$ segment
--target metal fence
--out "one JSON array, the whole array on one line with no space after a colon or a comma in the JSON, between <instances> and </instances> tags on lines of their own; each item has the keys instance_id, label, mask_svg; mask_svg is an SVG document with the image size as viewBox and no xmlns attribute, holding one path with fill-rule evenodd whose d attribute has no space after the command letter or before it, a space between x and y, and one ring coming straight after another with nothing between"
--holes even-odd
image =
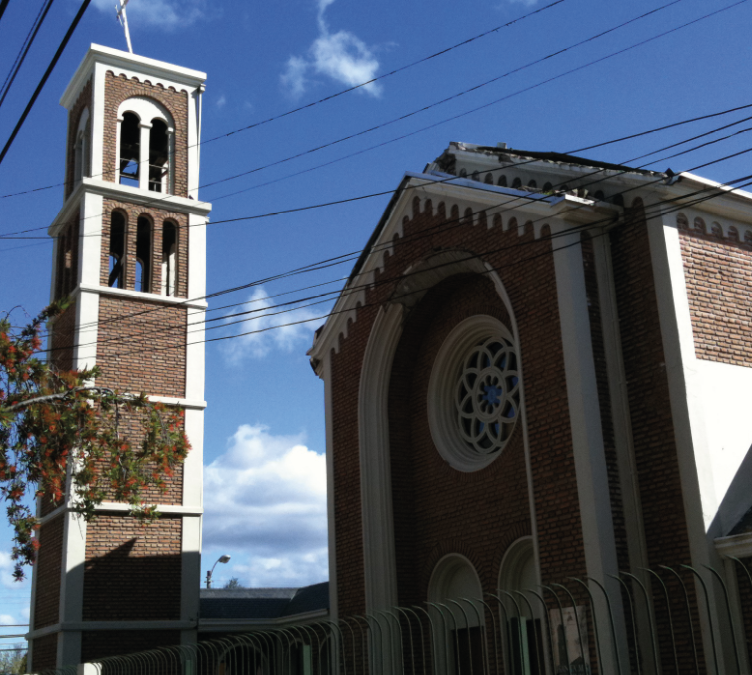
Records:
<instances>
[{"instance_id":1,"label":"metal fence","mask_svg":"<svg viewBox=\"0 0 752 675\"><path fill-rule=\"evenodd\" d=\"M482 598L454 598L392 608L336 619L253 630L191 645L172 646L47 672L68 675L320 675L331 672L343 675L580 675L592 674L637 675L679 674L714 675L747 674L751 636L743 618L752 623L752 608L741 609L737 601L743 594L752 601L752 573L741 560L734 559L739 586L731 595L722 575L710 567L700 570L684 565L620 574L602 582L589 578L574 578L522 590L499 590Z\"/></svg>"}]
</instances>

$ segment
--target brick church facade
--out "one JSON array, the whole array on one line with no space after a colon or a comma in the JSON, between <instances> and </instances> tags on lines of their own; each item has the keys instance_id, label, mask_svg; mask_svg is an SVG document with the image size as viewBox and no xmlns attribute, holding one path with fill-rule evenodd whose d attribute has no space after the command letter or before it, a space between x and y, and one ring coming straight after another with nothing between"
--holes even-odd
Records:
<instances>
[{"instance_id":1,"label":"brick church facade","mask_svg":"<svg viewBox=\"0 0 752 675\"><path fill-rule=\"evenodd\" d=\"M48 232L55 240L51 300L69 296L71 306L51 325L51 358L62 368L100 367L96 384L123 392L147 393L151 400L185 408L185 430L193 449L169 481L166 491L147 494L164 516L146 528L128 515L128 505L105 500L92 523L85 523L72 512L69 504L39 503L41 549L33 575L30 629L30 672L164 645L196 642L199 607L204 389L203 317L205 310L205 226L211 206L198 200L201 103L205 77L203 73L92 44L60 101L68 111L67 153L64 204ZM123 427L135 439L139 433L135 420L124 420Z\"/></svg>"},{"instance_id":2,"label":"brick church facade","mask_svg":"<svg viewBox=\"0 0 752 675\"><path fill-rule=\"evenodd\" d=\"M656 661L664 672L695 672L692 640L703 672L735 672L734 639L747 672L752 630L749 580L732 556L749 562L752 555L752 433L747 412L752 401L752 196L694 176L653 173L561 155L454 143L421 173L406 173L310 352L313 369L325 382L329 492L330 602L332 618L383 612L391 607L444 606L461 599L567 583L581 608L589 601L570 578L597 580L610 596L617 636L593 648L592 622L583 622L585 641L568 657L600 672L654 672ZM532 640L510 672L543 673L542 659L563 669L562 655L533 654ZM709 576L707 606L698 584L681 565L719 570L729 592L728 612L721 586ZM455 626L480 653L478 625L488 615L466 607ZM621 571L635 575L651 592L649 598L627 597L616 578ZM524 630L542 636L541 607L522 607ZM453 668L470 673L473 652L457 639ZM658 584L645 569L658 570L671 596L672 626ZM680 582L660 565L682 571L691 609L686 613ZM650 618L655 620L658 648L651 658ZM605 611L603 595L593 592L596 612ZM551 594L544 596L549 611L555 606Z\"/></svg>"}]
</instances>

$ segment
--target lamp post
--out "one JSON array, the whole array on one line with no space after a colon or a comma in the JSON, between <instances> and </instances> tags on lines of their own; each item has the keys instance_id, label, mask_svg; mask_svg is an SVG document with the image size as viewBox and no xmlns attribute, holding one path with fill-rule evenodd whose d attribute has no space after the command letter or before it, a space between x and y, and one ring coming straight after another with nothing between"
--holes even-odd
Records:
<instances>
[{"instance_id":1,"label":"lamp post","mask_svg":"<svg viewBox=\"0 0 752 675\"><path fill-rule=\"evenodd\" d=\"M214 564L211 569L211 570L207 572L206 581L206 585L207 589L211 588L212 577L214 569L218 563L226 563L230 561L231 557L230 555L222 555Z\"/></svg>"}]
</instances>

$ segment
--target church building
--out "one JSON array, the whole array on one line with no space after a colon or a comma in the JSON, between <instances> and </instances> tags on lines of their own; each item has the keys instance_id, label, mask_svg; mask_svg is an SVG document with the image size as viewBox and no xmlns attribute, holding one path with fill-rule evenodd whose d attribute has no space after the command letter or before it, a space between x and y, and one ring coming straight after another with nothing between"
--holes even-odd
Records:
<instances>
[{"instance_id":1,"label":"church building","mask_svg":"<svg viewBox=\"0 0 752 675\"><path fill-rule=\"evenodd\" d=\"M55 239L51 299L70 297L70 307L51 325L50 352L53 363L62 368L101 368L95 384L125 393L147 393L152 401L183 406L185 431L193 449L169 481L166 492L149 493L163 516L146 528L129 515L129 505L107 500L97 508L97 519L87 524L72 511L70 494L64 504L38 503L40 549L32 580L29 672L160 646L195 643L199 610L204 392L205 228L211 206L198 200L202 92L206 76L200 72L92 44L60 101L68 113L64 203L48 232ZM140 432L127 418L122 426L133 438Z\"/></svg>"},{"instance_id":2,"label":"church building","mask_svg":"<svg viewBox=\"0 0 752 675\"><path fill-rule=\"evenodd\" d=\"M752 195L690 174L656 173L564 155L453 143L421 173L406 173L309 353L314 371L325 382L330 550L330 611L333 618L384 613L395 607L432 609L434 626L444 624L449 645L435 672L478 672L494 649L480 628L493 620L514 622L504 673L748 672L752 634L752 588L748 571L752 552L752 426L748 423L752 399ZM591 602L600 625L592 625ZM351 652L348 663L362 662Z\"/></svg>"}]
</instances>

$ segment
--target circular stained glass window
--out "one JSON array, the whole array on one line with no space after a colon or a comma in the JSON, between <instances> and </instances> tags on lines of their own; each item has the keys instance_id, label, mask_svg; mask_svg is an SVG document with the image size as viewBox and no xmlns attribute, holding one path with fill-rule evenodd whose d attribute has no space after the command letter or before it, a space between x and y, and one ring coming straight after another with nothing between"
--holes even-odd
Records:
<instances>
[{"instance_id":1,"label":"circular stained glass window","mask_svg":"<svg viewBox=\"0 0 752 675\"><path fill-rule=\"evenodd\" d=\"M498 452L504 446L510 435L518 415L519 403L519 382L515 352L511 343L504 338L492 336L475 345L463 361L457 384L455 401L457 422L462 437L470 450L482 455Z\"/></svg>"},{"instance_id":2,"label":"circular stained glass window","mask_svg":"<svg viewBox=\"0 0 752 675\"><path fill-rule=\"evenodd\" d=\"M428 391L428 409L431 434L438 451L447 462L457 470L469 472L484 468L498 456L511 436L520 413L520 383L517 352L512 335L500 321L488 315L478 315L461 322L449 334L440 348L433 366Z\"/></svg>"}]
</instances>

